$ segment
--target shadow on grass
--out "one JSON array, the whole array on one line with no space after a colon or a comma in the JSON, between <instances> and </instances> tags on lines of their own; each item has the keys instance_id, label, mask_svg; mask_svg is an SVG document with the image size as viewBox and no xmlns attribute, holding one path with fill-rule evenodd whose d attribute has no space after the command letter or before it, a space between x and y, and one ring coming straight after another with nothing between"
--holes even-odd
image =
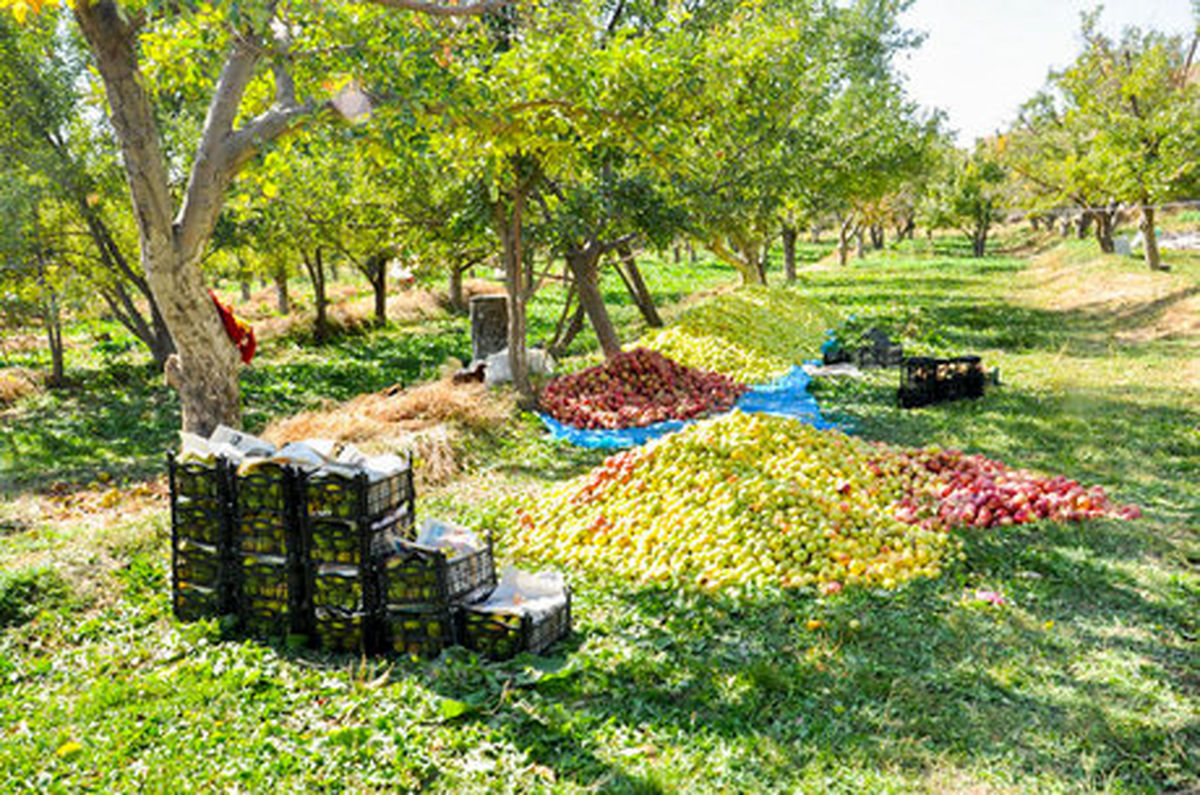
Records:
<instances>
[{"instance_id":1,"label":"shadow on grass","mask_svg":"<svg viewBox=\"0 0 1200 795\"><path fill-rule=\"evenodd\" d=\"M1187 643L1123 637L1121 628L1163 627L1176 637L1195 637L1200 596L1195 589L1155 590L1128 570L1150 554L1137 525L1099 525L1038 527L1013 533L978 535L967 540L968 569L892 593L855 592L825 603L800 595L739 599L620 588L581 609L583 625L574 640L555 651L567 661L524 661L551 672L540 679L519 663L486 667L461 659L441 664L432 687L448 699L486 691L490 697L513 685L521 709L495 708L463 719L483 721L561 779L582 786L684 790L703 784L717 790L795 785L830 761L853 772L853 768L898 770L919 777L946 757L971 773L1003 772L1017 782L1041 776L1072 789L1117 784L1156 791L1186 786L1200 771L1193 749L1200 743L1200 724L1186 705L1198 691ZM679 734L719 755L723 766L702 774L654 761L669 750L655 745ZM982 584L1002 589L1016 607L996 608L963 600L962 593ZM599 754L606 737L644 737L644 748Z\"/></svg>"}]
</instances>

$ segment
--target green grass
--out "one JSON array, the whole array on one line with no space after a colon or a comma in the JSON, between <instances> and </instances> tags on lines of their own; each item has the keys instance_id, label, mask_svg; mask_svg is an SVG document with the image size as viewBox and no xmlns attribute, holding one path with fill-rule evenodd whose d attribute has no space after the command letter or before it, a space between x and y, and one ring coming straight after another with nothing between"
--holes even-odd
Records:
<instances>
[{"instance_id":1,"label":"green grass","mask_svg":"<svg viewBox=\"0 0 1200 795\"><path fill-rule=\"evenodd\" d=\"M906 444L955 446L1098 484L1147 510L1142 521L1037 526L965 535L966 559L937 581L820 599L808 593L708 596L646 589L572 572L578 632L549 657L488 665L458 650L435 661L364 660L225 638L216 622L182 626L169 616L167 518L161 509L108 523L57 526L36 519L0 529L0 625L0 790L7 791L551 791L984 791L1139 792L1190 791L1200 779L1200 514L1200 394L1185 376L1195 340L1122 341L1121 318L1100 310L1061 312L1039 309L1020 261L891 253L842 270L807 271L795 289L845 312L894 320L936 351L980 353L1005 382L982 400L905 411L895 408L895 373L821 388L820 400L866 437ZM464 339L448 319L430 336L392 329L313 350L278 350L269 361L289 387L258 385L263 417L382 380L419 378ZM526 416L500 437L480 440L473 472L420 500L420 511L494 525L502 519L494 496L516 489L538 489L594 466L599 454L554 446ZM965 597L979 587L1003 592L1009 604L996 608ZM657 289L684 293L696 270L680 269ZM617 310L626 340L639 333L631 308ZM65 406L80 425L98 405ZM706 265L699 276L714 282L723 272Z\"/></svg>"}]
</instances>

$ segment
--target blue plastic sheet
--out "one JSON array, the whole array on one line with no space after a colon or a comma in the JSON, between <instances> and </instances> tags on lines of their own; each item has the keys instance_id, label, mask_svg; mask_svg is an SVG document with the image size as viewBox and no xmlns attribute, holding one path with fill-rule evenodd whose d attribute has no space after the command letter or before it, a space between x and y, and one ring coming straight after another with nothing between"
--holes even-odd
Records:
<instances>
[{"instance_id":1,"label":"blue plastic sheet","mask_svg":"<svg viewBox=\"0 0 1200 795\"><path fill-rule=\"evenodd\" d=\"M814 397L807 392L809 377L798 365L776 381L752 387L735 403L735 408L748 413L762 413L798 419L821 429L838 427L836 423L824 420ZM662 435L679 430L694 421L667 421L642 427L613 430L583 430L559 422L548 415L539 413L539 417L555 438L586 448L597 449L617 449L637 446Z\"/></svg>"}]
</instances>

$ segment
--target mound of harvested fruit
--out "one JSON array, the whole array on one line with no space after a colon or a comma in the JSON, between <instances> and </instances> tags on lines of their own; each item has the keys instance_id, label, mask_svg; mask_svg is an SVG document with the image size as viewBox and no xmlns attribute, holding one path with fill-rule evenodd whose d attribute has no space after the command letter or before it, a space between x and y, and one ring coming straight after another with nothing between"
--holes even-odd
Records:
<instances>
[{"instance_id":1,"label":"mound of harvested fruit","mask_svg":"<svg viewBox=\"0 0 1200 795\"><path fill-rule=\"evenodd\" d=\"M817 586L831 592L848 585L894 586L917 577L936 577L960 546L952 527L1013 524L1041 519L1072 520L1096 517L1136 518L1136 507L1115 507L1099 489L1008 468L984 457L944 451L903 449L856 439L836 431L822 431L792 419L734 411L609 458L593 471L517 506L508 542L521 555L620 575L637 582L662 582L707 588L735 585Z\"/></svg>"},{"instance_id":2,"label":"mound of harvested fruit","mask_svg":"<svg viewBox=\"0 0 1200 795\"><path fill-rule=\"evenodd\" d=\"M545 387L540 398L543 409L560 422L584 429L613 429L639 427L668 420L687 420L729 410L747 388L724 376L683 366L654 351L638 348L617 355L601 365L556 378Z\"/></svg>"}]
</instances>

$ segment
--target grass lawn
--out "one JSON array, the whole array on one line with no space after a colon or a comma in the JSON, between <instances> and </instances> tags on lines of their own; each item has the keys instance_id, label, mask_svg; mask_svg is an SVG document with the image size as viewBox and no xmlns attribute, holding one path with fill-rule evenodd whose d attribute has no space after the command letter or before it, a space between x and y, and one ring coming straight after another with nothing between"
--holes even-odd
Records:
<instances>
[{"instance_id":1,"label":"grass lawn","mask_svg":"<svg viewBox=\"0 0 1200 795\"><path fill-rule=\"evenodd\" d=\"M888 251L846 268L807 268L795 289L852 313L904 328L922 348L981 354L1004 383L981 400L903 412L895 407L895 372L819 387L819 401L864 437L903 444L954 446L1105 487L1116 500L1143 505L1141 521L1038 525L964 534L966 559L936 581L915 582L894 592L863 590L819 598L808 592L730 597L648 589L574 572L577 632L551 656L490 665L456 649L435 661L365 660L224 638L218 622L181 625L169 616L168 521L160 492L136 483L157 470L173 432L174 401L137 362L90 357L78 390L32 398L7 416L0 437L0 471L10 490L0 521L0 791L394 791L972 791L1190 791L1200 784L1200 397L1195 334L1170 331L1173 312L1200 284L1200 262L1180 257L1171 276L1144 278L1109 297L1104 286L1142 267L1071 244L1034 260ZM245 381L251 423L394 382L427 377L467 345L462 321L445 318L339 340L317 351L281 341ZM525 416L480 445L472 471L419 499L419 511L503 526L497 494L541 489L598 463L599 454L557 447ZM732 275L712 265L653 268L652 288L672 302ZM87 481L108 470L128 485L47 496L38 489L57 480ZM556 317L552 290L535 310L535 335ZM963 597L978 588L1000 591L1009 603L997 607ZM1082 284L1104 300L1069 300L1064 284ZM627 340L638 334L632 307L616 312Z\"/></svg>"}]
</instances>

